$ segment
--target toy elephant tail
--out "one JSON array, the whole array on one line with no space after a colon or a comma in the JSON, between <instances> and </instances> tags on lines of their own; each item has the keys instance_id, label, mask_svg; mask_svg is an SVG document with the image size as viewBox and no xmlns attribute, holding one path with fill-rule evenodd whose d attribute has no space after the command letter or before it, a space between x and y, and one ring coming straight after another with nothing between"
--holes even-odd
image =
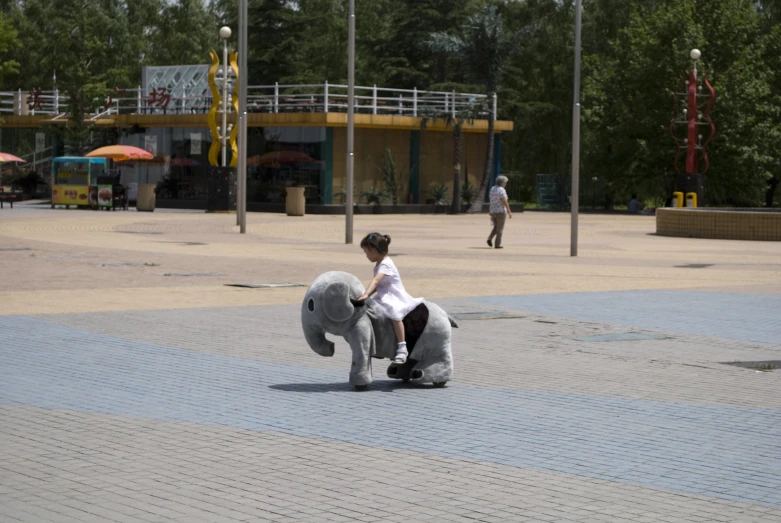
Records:
<instances>
[{"instance_id":1,"label":"toy elephant tail","mask_svg":"<svg viewBox=\"0 0 781 523\"><path fill-rule=\"evenodd\" d=\"M456 328L458 328L458 326L456 322L452 316L448 315L448 317L451 327Z\"/></svg>"}]
</instances>

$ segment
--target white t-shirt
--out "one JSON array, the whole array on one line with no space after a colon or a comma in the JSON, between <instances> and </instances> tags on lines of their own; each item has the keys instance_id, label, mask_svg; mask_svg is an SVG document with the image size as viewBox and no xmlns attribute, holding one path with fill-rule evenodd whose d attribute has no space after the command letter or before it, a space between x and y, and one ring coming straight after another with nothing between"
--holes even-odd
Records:
<instances>
[{"instance_id":1,"label":"white t-shirt","mask_svg":"<svg viewBox=\"0 0 781 523\"><path fill-rule=\"evenodd\" d=\"M384 275L377 288L376 296L374 299L376 305L383 313L387 317L393 320L400 321L410 312L423 302L423 298L414 298L408 294L402 283L399 273L394 263L390 257L386 256L382 261L375 265L374 270L375 277L379 272Z\"/></svg>"}]
</instances>

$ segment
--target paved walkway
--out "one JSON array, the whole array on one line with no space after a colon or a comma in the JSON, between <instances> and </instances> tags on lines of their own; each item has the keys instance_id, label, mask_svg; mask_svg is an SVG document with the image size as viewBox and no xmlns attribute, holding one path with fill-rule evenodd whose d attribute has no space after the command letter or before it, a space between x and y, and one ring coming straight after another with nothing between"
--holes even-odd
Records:
<instances>
[{"instance_id":1,"label":"paved walkway","mask_svg":"<svg viewBox=\"0 0 781 523\"><path fill-rule=\"evenodd\" d=\"M454 333L455 379L444 389L405 385L384 379L385 362L374 360L375 383L367 393L355 393L346 383L350 360L346 343L338 339L335 358L321 358L308 349L299 328L299 304L306 287L255 289L228 288L227 283L284 282L306 284L324 270L347 270L367 280L371 269L356 246L343 246L343 218L250 214L248 235L237 235L230 216L180 212L145 214L54 211L22 207L0 212L0 493L0 521L230 522L235 521L447 521L462 522L581 521L781 521L781 370L761 372L745 362L781 362L781 248L780 244L661 238L653 235L653 217L583 216L580 257L568 257L568 216L525 212L509 223L503 252L485 248L486 216L356 216L356 240L374 228L393 236L392 249L410 292L434 299L459 319Z\"/></svg>"}]
</instances>

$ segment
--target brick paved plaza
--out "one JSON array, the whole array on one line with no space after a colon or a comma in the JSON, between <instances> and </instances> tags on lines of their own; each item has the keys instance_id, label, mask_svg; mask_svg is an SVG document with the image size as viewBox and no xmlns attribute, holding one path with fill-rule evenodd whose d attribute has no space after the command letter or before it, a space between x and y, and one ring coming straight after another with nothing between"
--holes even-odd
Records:
<instances>
[{"instance_id":1,"label":"brick paved plaza","mask_svg":"<svg viewBox=\"0 0 781 523\"><path fill-rule=\"evenodd\" d=\"M355 245L344 245L344 216L248 215L248 235L238 235L234 216L172 211L151 213L70 211L20 205L0 212L0 522L523 522L527 521L732 522L781 522L781 370L763 371L750 362L781 362L781 243L657 238L653 217L582 215L580 257L569 258L569 215L526 212L508 222L503 251L487 249L488 216L356 216ZM356 392L346 383L351 359L345 340L336 339L336 356L323 359L308 348L300 327L300 304L307 285L321 272L344 269L367 283L372 269L357 244L372 229L392 235L391 250L409 291L439 303L460 322L454 336L455 376L445 389L408 385L385 378L386 361L374 360L375 383L365 392ZM226 283L302 283L288 288L237 288Z\"/></svg>"}]
</instances>

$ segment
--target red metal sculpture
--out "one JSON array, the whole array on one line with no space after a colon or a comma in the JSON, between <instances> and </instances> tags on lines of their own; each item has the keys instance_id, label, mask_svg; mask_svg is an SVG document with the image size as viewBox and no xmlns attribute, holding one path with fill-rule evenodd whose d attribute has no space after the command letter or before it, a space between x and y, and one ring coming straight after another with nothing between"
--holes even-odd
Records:
<instances>
[{"instance_id":1,"label":"red metal sculpture","mask_svg":"<svg viewBox=\"0 0 781 523\"><path fill-rule=\"evenodd\" d=\"M699 79L696 65L700 55L699 50L693 50L691 56L694 61L694 66L692 70L683 74L682 84L674 94L675 102L675 115L670 124L670 134L676 142L677 148L675 160L676 172L681 173L680 164L680 156L685 148L686 153L685 173L689 175L703 174L708 170L710 163L707 152L707 145L715 138L716 128L710 115L716 97L715 92L706 75ZM676 127L686 125L687 129L686 138L678 138L675 134ZM708 135L703 142L702 127L707 129ZM700 172L700 156L704 164L704 168ZM703 94L703 86L707 89L707 93ZM685 97L685 104L682 104L682 97ZM680 111L681 105L685 105L684 109Z\"/></svg>"}]
</instances>

